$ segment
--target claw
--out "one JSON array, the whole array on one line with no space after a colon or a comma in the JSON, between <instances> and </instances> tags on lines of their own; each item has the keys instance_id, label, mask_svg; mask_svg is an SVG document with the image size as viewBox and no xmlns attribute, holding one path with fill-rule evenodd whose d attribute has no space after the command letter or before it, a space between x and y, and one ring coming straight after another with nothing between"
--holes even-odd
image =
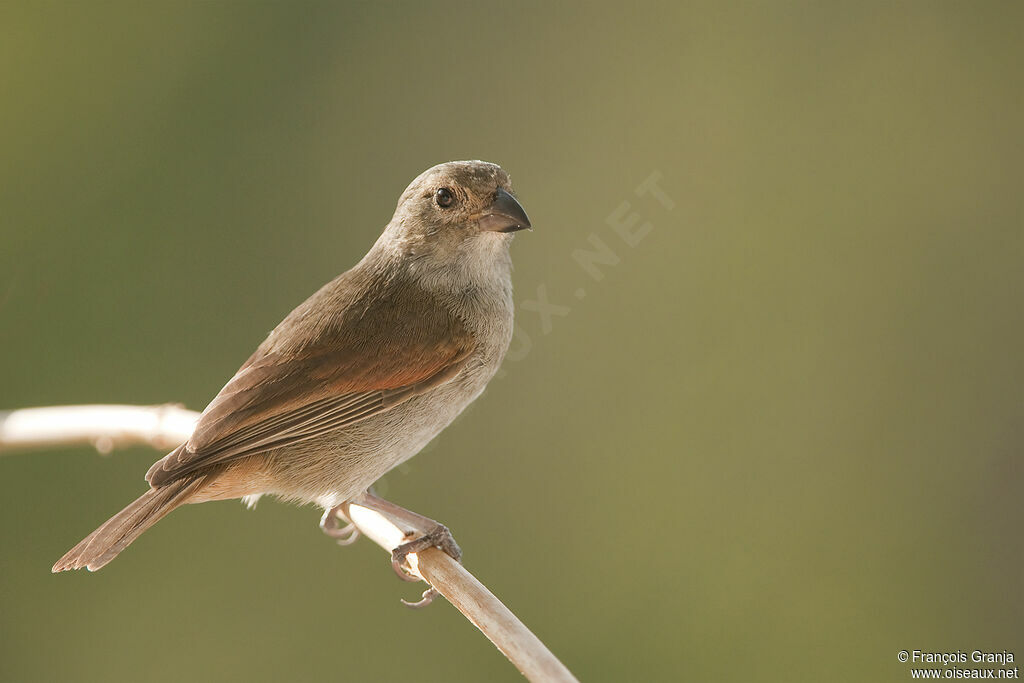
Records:
<instances>
[{"instance_id":1,"label":"claw","mask_svg":"<svg viewBox=\"0 0 1024 683\"><path fill-rule=\"evenodd\" d=\"M414 602L409 602L403 599L399 600L408 607L414 609L418 609L426 606L432 603L439 593L434 587L430 587L422 593L421 600Z\"/></svg>"},{"instance_id":2,"label":"claw","mask_svg":"<svg viewBox=\"0 0 1024 683\"><path fill-rule=\"evenodd\" d=\"M398 577L404 581L411 582L418 582L421 578L415 576L405 569L403 565L409 552L416 552L414 551L403 550L409 544L405 544L393 550L391 560L391 566Z\"/></svg>"},{"instance_id":3,"label":"claw","mask_svg":"<svg viewBox=\"0 0 1024 683\"><path fill-rule=\"evenodd\" d=\"M320 522L320 527L325 534L336 540L339 545L346 546L350 545L357 541L361 534L359 530L354 524L349 521L344 527L340 527L339 523L339 519L343 514L343 506L339 505L325 512Z\"/></svg>"},{"instance_id":4,"label":"claw","mask_svg":"<svg viewBox=\"0 0 1024 683\"><path fill-rule=\"evenodd\" d=\"M358 528L353 523L348 523L347 525L331 533L327 534L335 539L338 545L345 546L351 545L357 541L362 535Z\"/></svg>"}]
</instances>

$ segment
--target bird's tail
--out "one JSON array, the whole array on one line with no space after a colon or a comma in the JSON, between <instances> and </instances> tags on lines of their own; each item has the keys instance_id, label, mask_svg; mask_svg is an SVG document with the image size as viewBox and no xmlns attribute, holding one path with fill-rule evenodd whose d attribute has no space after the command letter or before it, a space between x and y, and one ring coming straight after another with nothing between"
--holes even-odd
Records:
<instances>
[{"instance_id":1,"label":"bird's tail","mask_svg":"<svg viewBox=\"0 0 1024 683\"><path fill-rule=\"evenodd\" d=\"M205 475L185 478L148 491L111 518L64 555L53 567L53 572L84 568L94 572L107 564L140 535L174 509L185 503L202 487Z\"/></svg>"}]
</instances>

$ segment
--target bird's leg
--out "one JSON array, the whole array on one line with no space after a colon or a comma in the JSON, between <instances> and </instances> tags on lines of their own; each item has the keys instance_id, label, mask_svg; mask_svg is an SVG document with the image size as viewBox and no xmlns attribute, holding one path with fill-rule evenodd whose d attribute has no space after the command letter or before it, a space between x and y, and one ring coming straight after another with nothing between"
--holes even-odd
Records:
<instances>
[{"instance_id":1,"label":"bird's leg","mask_svg":"<svg viewBox=\"0 0 1024 683\"><path fill-rule=\"evenodd\" d=\"M339 545L346 546L353 544L361 535L359 529L349 520L345 514L344 505L338 505L326 511L320 521L320 527L323 532L330 537L336 540ZM345 518L347 523L344 527L340 527L339 518Z\"/></svg>"},{"instance_id":2,"label":"bird's leg","mask_svg":"<svg viewBox=\"0 0 1024 683\"><path fill-rule=\"evenodd\" d=\"M407 569L406 560L409 555L433 547L440 549L457 561L461 562L461 550L448 528L434 520L404 508L367 492L349 502L373 510L385 516L393 523L403 529L408 540L392 550L391 564L394 571L403 580L413 582L421 580ZM409 607L422 607L430 603L437 596L437 591L432 587L423 593L421 601L413 603L402 600Z\"/></svg>"}]
</instances>

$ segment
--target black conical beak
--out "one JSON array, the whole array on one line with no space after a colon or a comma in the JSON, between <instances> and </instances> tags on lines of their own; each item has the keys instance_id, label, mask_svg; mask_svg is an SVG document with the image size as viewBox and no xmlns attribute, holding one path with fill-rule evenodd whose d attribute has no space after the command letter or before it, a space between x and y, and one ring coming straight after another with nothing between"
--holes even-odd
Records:
<instances>
[{"instance_id":1,"label":"black conical beak","mask_svg":"<svg viewBox=\"0 0 1024 683\"><path fill-rule=\"evenodd\" d=\"M478 215L479 230L507 233L525 229L531 229L531 223L524 209L512 195L503 189L498 188L493 201L489 207Z\"/></svg>"}]
</instances>

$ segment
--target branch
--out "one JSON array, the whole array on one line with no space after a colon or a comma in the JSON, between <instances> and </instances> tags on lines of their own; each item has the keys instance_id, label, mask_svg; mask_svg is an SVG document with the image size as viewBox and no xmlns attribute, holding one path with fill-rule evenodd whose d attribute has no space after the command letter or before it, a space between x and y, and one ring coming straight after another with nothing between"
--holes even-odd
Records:
<instances>
[{"instance_id":1,"label":"branch","mask_svg":"<svg viewBox=\"0 0 1024 683\"><path fill-rule=\"evenodd\" d=\"M170 449L190 438L199 414L174 403L155 406L99 405L34 408L0 412L0 452L25 449L90 444L103 454L109 454L113 449L136 445L147 445L160 449Z\"/></svg>"},{"instance_id":2,"label":"branch","mask_svg":"<svg viewBox=\"0 0 1024 683\"><path fill-rule=\"evenodd\" d=\"M141 444L168 449L188 440L199 414L176 404L154 406L97 405L32 408L0 412L0 453L16 450L67 445L91 444L104 455L115 448ZM432 586L461 612L531 681L574 682L576 678L521 621L463 566L438 549L431 548L408 556L407 564L414 574ZM360 506L357 499L348 505L347 514L357 529L389 553L407 540L408 524L374 509Z\"/></svg>"}]
</instances>

